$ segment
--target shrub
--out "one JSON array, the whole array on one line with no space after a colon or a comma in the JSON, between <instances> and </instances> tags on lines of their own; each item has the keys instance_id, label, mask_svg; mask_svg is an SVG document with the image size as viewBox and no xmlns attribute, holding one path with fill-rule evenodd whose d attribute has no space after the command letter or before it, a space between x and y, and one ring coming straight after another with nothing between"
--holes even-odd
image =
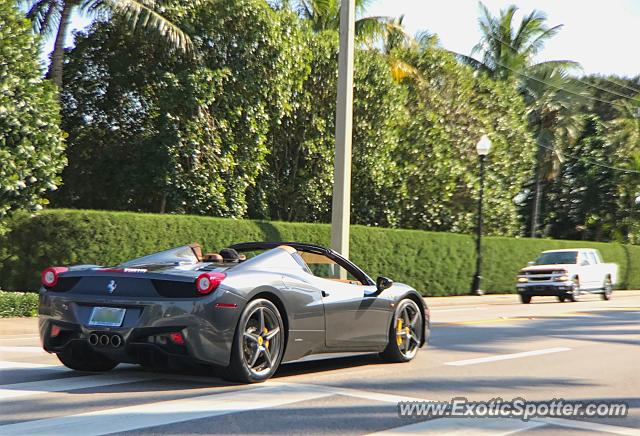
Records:
<instances>
[{"instance_id":1,"label":"shrub","mask_svg":"<svg viewBox=\"0 0 640 436\"><path fill-rule=\"evenodd\" d=\"M0 291L0 318L9 317L26 317L37 316L38 306L38 294L34 293L14 292L8 292Z\"/></svg>"},{"instance_id":2,"label":"shrub","mask_svg":"<svg viewBox=\"0 0 640 436\"><path fill-rule=\"evenodd\" d=\"M197 241L208 251L214 251L233 243L253 240L298 241L328 245L330 238L330 225L240 220L203 217L60 209L45 211L33 217L22 215L13 219L2 245L9 254L0 265L0 286L6 289L37 289L40 271L49 265L89 264L110 265L167 248ZM374 278L379 274L412 285L426 296L468 294L475 265L474 238L469 235L353 226L351 238L351 258ZM499 237L486 237L483 246L483 288L493 292L513 292L516 272L543 249L578 247L598 247L607 262L619 263L621 288L640 288L640 247L578 241L537 240Z\"/></svg>"}]
</instances>

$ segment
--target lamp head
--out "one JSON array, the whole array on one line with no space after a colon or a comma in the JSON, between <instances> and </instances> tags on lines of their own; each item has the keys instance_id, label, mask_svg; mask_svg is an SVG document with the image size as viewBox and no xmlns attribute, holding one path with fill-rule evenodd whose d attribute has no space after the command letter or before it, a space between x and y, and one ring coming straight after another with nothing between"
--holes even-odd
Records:
<instances>
[{"instance_id":1,"label":"lamp head","mask_svg":"<svg viewBox=\"0 0 640 436\"><path fill-rule=\"evenodd\" d=\"M490 139L489 139L487 135L483 135L478 142L476 146L476 150L479 156L484 156L488 155L489 152L492 144Z\"/></svg>"}]
</instances>

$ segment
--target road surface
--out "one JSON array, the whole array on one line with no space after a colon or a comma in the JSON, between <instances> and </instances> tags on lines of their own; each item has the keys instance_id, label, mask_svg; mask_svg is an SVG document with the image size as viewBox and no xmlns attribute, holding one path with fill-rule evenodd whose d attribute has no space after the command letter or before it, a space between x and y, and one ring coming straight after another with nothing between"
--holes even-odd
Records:
<instances>
[{"instance_id":1,"label":"road surface","mask_svg":"<svg viewBox=\"0 0 640 436\"><path fill-rule=\"evenodd\" d=\"M496 296L429 299L433 324L429 347L421 349L414 361L404 364L385 364L373 354L283 365L274 379L262 384L244 386L227 383L207 373L162 373L145 371L134 365L121 365L110 373L97 375L80 374L63 368L54 356L41 352L33 321L0 322L0 435L51 434L77 435L118 434L336 434L498 434L525 433L600 434L640 434L640 292L616 292L612 301L602 301L595 295L577 303L557 303L551 298L536 298L530 306L517 303L516 296ZM557 399L607 402L620 401L629 405L628 416L615 418L536 418L528 421L512 418L399 418L397 402L425 400L449 401L456 396L484 402L500 396L507 401L520 396L530 402Z\"/></svg>"}]
</instances>

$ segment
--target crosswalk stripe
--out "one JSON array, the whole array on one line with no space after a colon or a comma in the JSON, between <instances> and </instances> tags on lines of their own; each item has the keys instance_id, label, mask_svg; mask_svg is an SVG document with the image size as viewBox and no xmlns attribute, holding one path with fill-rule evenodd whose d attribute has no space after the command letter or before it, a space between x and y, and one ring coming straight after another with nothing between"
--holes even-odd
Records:
<instances>
[{"instance_id":1,"label":"crosswalk stripe","mask_svg":"<svg viewBox=\"0 0 640 436\"><path fill-rule=\"evenodd\" d=\"M293 386L283 383L271 383L268 386L223 393L124 407L66 416L17 423L0 426L0 432L3 436L20 435L50 435L57 434L90 436L129 431L137 429L241 412L280 406L329 396L330 393L316 389Z\"/></svg>"},{"instance_id":2,"label":"crosswalk stripe","mask_svg":"<svg viewBox=\"0 0 640 436\"><path fill-rule=\"evenodd\" d=\"M544 423L530 421L526 422L515 419L493 418L479 418L475 419L463 418L439 418L407 425L383 431L370 434L369 436L403 436L422 435L428 433L442 435L481 435L504 436L522 431L528 430L545 425Z\"/></svg>"},{"instance_id":3,"label":"crosswalk stripe","mask_svg":"<svg viewBox=\"0 0 640 436\"><path fill-rule=\"evenodd\" d=\"M46 354L42 347L28 346L0 346L0 353L27 353Z\"/></svg>"},{"instance_id":4,"label":"crosswalk stripe","mask_svg":"<svg viewBox=\"0 0 640 436\"><path fill-rule=\"evenodd\" d=\"M98 375L93 375L56 379L51 379L40 381L11 384L9 385L0 385L0 400L12 399L26 396L91 388L144 381L154 380L154 378L143 374L139 375L129 374L102 374Z\"/></svg>"},{"instance_id":5,"label":"crosswalk stripe","mask_svg":"<svg viewBox=\"0 0 640 436\"><path fill-rule=\"evenodd\" d=\"M628 436L638 436L640 433L637 428L624 427L588 421L582 421L571 419L550 417L548 418L536 418L531 420L534 421L546 424L576 429L585 430L592 432L607 433Z\"/></svg>"},{"instance_id":6,"label":"crosswalk stripe","mask_svg":"<svg viewBox=\"0 0 640 436\"><path fill-rule=\"evenodd\" d=\"M11 370L30 369L46 369L54 371L69 370L63 366L51 364L41 363L20 362L6 361L0 361L0 370L5 370L7 371Z\"/></svg>"}]
</instances>

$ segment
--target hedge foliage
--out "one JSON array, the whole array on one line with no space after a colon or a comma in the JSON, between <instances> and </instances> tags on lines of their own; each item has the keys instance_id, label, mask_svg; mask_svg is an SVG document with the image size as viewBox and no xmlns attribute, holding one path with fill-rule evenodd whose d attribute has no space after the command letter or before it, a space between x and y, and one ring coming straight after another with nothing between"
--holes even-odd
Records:
<instances>
[{"instance_id":1,"label":"hedge foliage","mask_svg":"<svg viewBox=\"0 0 640 436\"><path fill-rule=\"evenodd\" d=\"M330 225L240 220L202 217L59 209L45 211L33 217L22 215L11 222L11 230L1 242L6 253L0 266L0 285L5 289L37 289L40 270L51 265L88 264L115 265L126 260L167 248L197 241L205 251L213 251L236 242L255 240L299 241L328 245L330 238ZM415 287L426 296L468 294L475 265L474 238L470 235L353 226L351 240L351 259L373 277L382 274ZM578 241L537 240L497 237L486 237L483 244L484 288L491 292L513 292L516 272L543 249L579 247L599 248L606 261L619 263L620 271L620 288L640 289L640 247Z\"/></svg>"},{"instance_id":2,"label":"hedge foliage","mask_svg":"<svg viewBox=\"0 0 640 436\"><path fill-rule=\"evenodd\" d=\"M38 294L34 293L14 292L8 292L0 291L0 318L11 317L28 317L37 316L38 308Z\"/></svg>"}]
</instances>

